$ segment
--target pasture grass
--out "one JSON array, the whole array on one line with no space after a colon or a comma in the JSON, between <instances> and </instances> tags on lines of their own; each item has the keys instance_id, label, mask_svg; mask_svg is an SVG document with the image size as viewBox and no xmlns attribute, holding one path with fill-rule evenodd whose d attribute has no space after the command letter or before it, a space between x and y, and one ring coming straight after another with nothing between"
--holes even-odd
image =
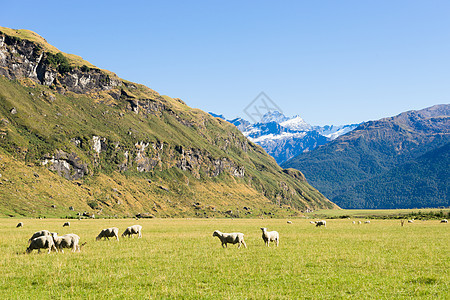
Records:
<instances>
[{"instance_id":1,"label":"pasture grass","mask_svg":"<svg viewBox=\"0 0 450 300\"><path fill-rule=\"evenodd\" d=\"M24 228L14 228L19 219L0 219L0 294L3 299L83 298L92 299L159 299L163 298L180 299L420 299L450 299L449 284L449 226L435 221L419 221L401 227L397 220L372 220L370 224L354 225L351 220L327 220L327 228L317 228L304 219L294 219L291 225L280 219L133 219L71 220L71 227L62 228L65 219L24 219ZM34 231L46 229L62 234L72 232L81 236L81 242L87 242L80 253L40 253L24 254L28 239ZM114 226L119 227L121 234L126 227L135 224L143 225L143 238L121 238L119 242L113 240L96 242L95 238L101 229ZM248 248L237 249L235 244L223 250L218 239L211 236L215 229L225 232L243 231ZM265 247L262 240L260 226L280 232L280 247Z\"/></svg>"}]
</instances>

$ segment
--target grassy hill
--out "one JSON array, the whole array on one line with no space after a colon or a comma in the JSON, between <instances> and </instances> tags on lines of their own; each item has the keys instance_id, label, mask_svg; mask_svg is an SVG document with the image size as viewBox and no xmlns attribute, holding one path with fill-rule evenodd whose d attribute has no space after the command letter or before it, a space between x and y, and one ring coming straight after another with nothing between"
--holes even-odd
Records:
<instances>
[{"instance_id":1,"label":"grassy hill","mask_svg":"<svg viewBox=\"0 0 450 300\"><path fill-rule=\"evenodd\" d=\"M147 87L118 78L114 73L98 69L76 56L61 53L36 34L29 31L8 29L0 27L0 49L4 58L0 64L0 215L75 217L77 212L106 216L189 216L210 217L219 216L242 217L299 215L302 209L335 208L337 207L307 183L302 174L295 170L284 170L260 147L250 142L232 125L200 110L188 107L183 101L160 95Z\"/></svg>"}]
</instances>

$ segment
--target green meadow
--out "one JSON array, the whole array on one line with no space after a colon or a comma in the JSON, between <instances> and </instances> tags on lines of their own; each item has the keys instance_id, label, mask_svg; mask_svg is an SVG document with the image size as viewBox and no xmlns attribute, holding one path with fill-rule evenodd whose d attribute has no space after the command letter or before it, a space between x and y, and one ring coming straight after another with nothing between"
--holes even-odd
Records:
<instances>
[{"instance_id":1,"label":"green meadow","mask_svg":"<svg viewBox=\"0 0 450 300\"><path fill-rule=\"evenodd\" d=\"M450 226L437 220L417 221L400 226L400 220L371 220L370 224L352 224L352 219L339 219L327 220L327 227L317 228L306 219L293 219L290 225L283 219L123 219L71 220L71 226L63 228L64 219L0 219L0 294L3 299L177 299L419 299L450 299L449 285L450 281ZM28 239L34 232L43 229L55 231L60 234L75 233L81 236L81 243L87 242L80 253L39 253L24 254ZM143 225L143 238L120 238L120 240L96 241L95 238L101 229L114 226L119 228L121 234L126 227L135 224ZM244 232L248 248L237 249L235 244L223 249L218 238L211 237L214 230L225 232ZM265 247L261 237L260 226L280 232L280 247ZM19 221L24 221L24 228L14 228Z\"/></svg>"}]
</instances>

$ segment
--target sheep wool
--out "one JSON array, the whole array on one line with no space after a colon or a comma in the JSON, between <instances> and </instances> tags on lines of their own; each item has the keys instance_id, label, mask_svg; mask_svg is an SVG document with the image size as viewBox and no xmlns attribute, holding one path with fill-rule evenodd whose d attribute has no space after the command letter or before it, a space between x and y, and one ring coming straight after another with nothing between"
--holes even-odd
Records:
<instances>
[{"instance_id":1,"label":"sheep wool","mask_svg":"<svg viewBox=\"0 0 450 300\"><path fill-rule=\"evenodd\" d=\"M109 241L109 237L115 237L118 242L119 240L118 235L119 229L115 227L111 227L113 228L107 228L102 230L96 238L97 241L101 239L102 238L108 239Z\"/></svg>"},{"instance_id":2,"label":"sheep wool","mask_svg":"<svg viewBox=\"0 0 450 300\"><path fill-rule=\"evenodd\" d=\"M278 247L279 243L279 233L276 231L272 231L268 232L267 229L268 228L260 228L262 231L262 238L265 244L269 247L269 243L271 242L275 242L277 247Z\"/></svg>"},{"instance_id":3,"label":"sheep wool","mask_svg":"<svg viewBox=\"0 0 450 300\"><path fill-rule=\"evenodd\" d=\"M223 248L227 247L227 243L234 244L238 244L238 248L240 248L242 244L246 248L247 248L246 244L244 240L244 234L242 233L223 233L217 230L213 232L213 237L217 237L220 239Z\"/></svg>"}]
</instances>

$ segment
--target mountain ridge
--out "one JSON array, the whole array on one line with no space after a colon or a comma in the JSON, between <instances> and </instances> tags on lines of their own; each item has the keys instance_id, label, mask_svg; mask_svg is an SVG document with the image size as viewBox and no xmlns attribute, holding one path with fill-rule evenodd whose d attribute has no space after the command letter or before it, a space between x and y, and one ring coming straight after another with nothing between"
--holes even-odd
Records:
<instances>
[{"instance_id":1,"label":"mountain ridge","mask_svg":"<svg viewBox=\"0 0 450 300\"><path fill-rule=\"evenodd\" d=\"M329 143L317 148L314 152L302 154L284 163L283 167L301 168L306 177L313 185L321 190L327 197L346 208L368 208L363 203L370 203L370 208L378 208L393 207L386 203L399 203L394 197L400 197L402 192L409 189L407 185L412 185L420 181L420 176L405 182L397 191L391 191L391 196L378 192L371 186L371 195L354 189L362 189L369 190L370 183L380 185L384 181L380 180L385 174L387 178L393 178L389 173L405 164L412 163L429 152L444 146L450 141L450 122L449 105L443 104L416 111L408 111L395 116L373 121L365 122L349 133L341 136ZM411 208L422 206L419 199L415 198L415 202L410 204ZM427 196L428 198L422 201L429 204L433 203L433 196ZM433 162L439 168L440 161Z\"/></svg>"}]
</instances>

